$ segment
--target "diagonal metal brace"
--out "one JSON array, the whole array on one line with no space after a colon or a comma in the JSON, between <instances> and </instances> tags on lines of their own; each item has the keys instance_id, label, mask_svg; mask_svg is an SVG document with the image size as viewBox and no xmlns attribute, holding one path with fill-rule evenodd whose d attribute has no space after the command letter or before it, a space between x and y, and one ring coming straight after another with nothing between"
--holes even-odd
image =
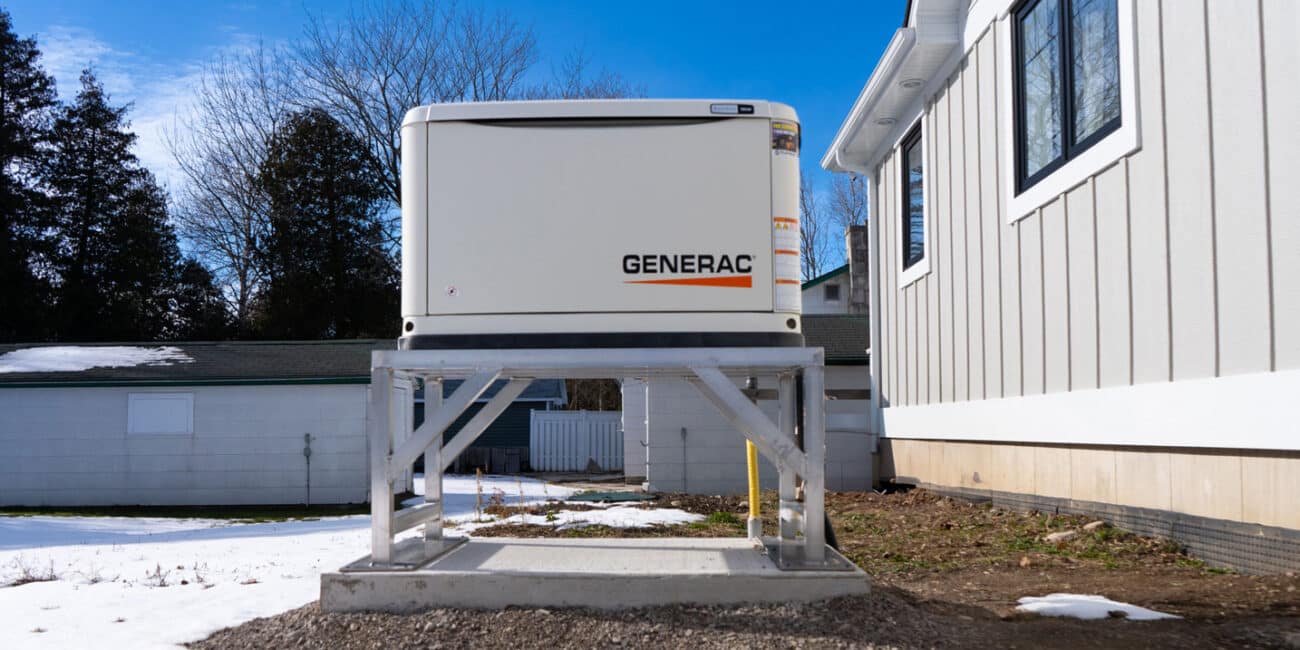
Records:
<instances>
[{"instance_id":1,"label":"diagonal metal brace","mask_svg":"<svg viewBox=\"0 0 1300 650\"><path fill-rule=\"evenodd\" d=\"M790 436L783 434L759 407L750 401L744 394L722 371L715 367L691 367L699 381L692 381L700 391L718 410L725 417L781 469L791 471L801 475L806 475L806 457Z\"/></svg>"},{"instance_id":2,"label":"diagonal metal brace","mask_svg":"<svg viewBox=\"0 0 1300 650\"><path fill-rule=\"evenodd\" d=\"M391 478L397 475L413 464L416 459L466 410L488 389L501 373L500 368L478 372L464 381L431 417L427 420L396 450L392 454L389 460L388 473Z\"/></svg>"},{"instance_id":3,"label":"diagonal metal brace","mask_svg":"<svg viewBox=\"0 0 1300 650\"><path fill-rule=\"evenodd\" d=\"M468 448L514 401L532 382L532 378L513 378L463 426L453 439L444 446L442 454L443 470L453 464L456 458ZM426 467L426 475L431 470Z\"/></svg>"}]
</instances>

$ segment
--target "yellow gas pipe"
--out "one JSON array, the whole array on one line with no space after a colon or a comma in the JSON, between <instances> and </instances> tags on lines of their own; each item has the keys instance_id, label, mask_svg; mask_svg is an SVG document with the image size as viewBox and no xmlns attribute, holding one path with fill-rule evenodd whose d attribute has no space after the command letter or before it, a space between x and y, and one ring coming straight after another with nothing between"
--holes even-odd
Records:
<instances>
[{"instance_id":1,"label":"yellow gas pipe","mask_svg":"<svg viewBox=\"0 0 1300 650\"><path fill-rule=\"evenodd\" d=\"M760 501L758 460L757 449L753 442L746 440L746 446L748 477L749 517L752 519L760 519Z\"/></svg>"},{"instance_id":2,"label":"yellow gas pipe","mask_svg":"<svg viewBox=\"0 0 1300 650\"><path fill-rule=\"evenodd\" d=\"M748 536L753 539L758 539L762 537L762 525L760 515L760 496L758 458L757 449L753 442L746 439L746 449L748 480L748 489L749 511L747 525ZM746 387L752 401L757 405L757 377L748 377L746 383Z\"/></svg>"}]
</instances>

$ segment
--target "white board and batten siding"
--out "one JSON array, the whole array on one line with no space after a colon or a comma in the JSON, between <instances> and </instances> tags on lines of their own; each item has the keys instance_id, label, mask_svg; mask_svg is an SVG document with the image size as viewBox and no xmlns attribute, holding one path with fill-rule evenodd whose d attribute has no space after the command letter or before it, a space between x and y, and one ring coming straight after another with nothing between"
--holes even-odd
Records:
<instances>
[{"instance_id":1,"label":"white board and batten siding","mask_svg":"<svg viewBox=\"0 0 1300 650\"><path fill-rule=\"evenodd\" d=\"M602 472L614 472L624 470L624 436L621 411L602 412L582 411L535 411L531 412L530 431L530 464L533 471L544 472L586 472L593 462Z\"/></svg>"},{"instance_id":2,"label":"white board and batten siding","mask_svg":"<svg viewBox=\"0 0 1300 650\"><path fill-rule=\"evenodd\" d=\"M1138 130L1138 145L1020 215L1008 214L1007 175L1014 173L1006 143L1010 46L1009 16L982 16L992 24L966 26L965 54L933 95L924 98L929 273L906 285L899 277L901 153L897 147L873 169L873 201L879 253L871 268L880 298L880 395L889 437L936 438L934 418L914 410L943 404L955 419L968 412L951 404L1048 395L1046 424L1053 409L1071 410L1070 397L1084 391L1197 380L1197 395L1206 390L1200 381L1266 373L1270 393L1299 388L1300 336L1300 146L1295 120L1300 111L1300 4L1289 0L1246 2L1119 1L1120 10L1132 15L1133 104L1121 119ZM1190 435L1211 446L1300 449L1300 436L1276 426ZM1028 442L977 416L963 434L980 439ZM1246 381L1211 384L1210 392L1227 404L1251 404L1258 400L1230 392L1262 384ZM1296 399L1274 405L1276 417L1300 422ZM1148 407L1178 409L1178 391ZM1126 444L1176 444L1177 436L1166 440L1129 439Z\"/></svg>"}]
</instances>

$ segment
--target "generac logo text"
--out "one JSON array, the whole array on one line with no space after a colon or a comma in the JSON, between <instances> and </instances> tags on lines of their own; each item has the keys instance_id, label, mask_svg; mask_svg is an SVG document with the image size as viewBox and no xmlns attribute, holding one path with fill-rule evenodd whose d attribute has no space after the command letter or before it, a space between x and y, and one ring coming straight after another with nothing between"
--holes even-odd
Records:
<instances>
[{"instance_id":1,"label":"generac logo text","mask_svg":"<svg viewBox=\"0 0 1300 650\"><path fill-rule=\"evenodd\" d=\"M622 261L624 274L657 274L668 273L691 274L720 273L752 273L753 256L745 254L735 255L690 254L668 255L642 254L630 254L624 256Z\"/></svg>"},{"instance_id":2,"label":"generac logo text","mask_svg":"<svg viewBox=\"0 0 1300 650\"><path fill-rule=\"evenodd\" d=\"M630 275L660 275L664 274L685 275L689 277L624 280L628 284L644 284L678 286L752 288L753 255L744 254L729 255L697 254L676 254L672 255L650 254L628 254L622 258L623 273Z\"/></svg>"}]
</instances>

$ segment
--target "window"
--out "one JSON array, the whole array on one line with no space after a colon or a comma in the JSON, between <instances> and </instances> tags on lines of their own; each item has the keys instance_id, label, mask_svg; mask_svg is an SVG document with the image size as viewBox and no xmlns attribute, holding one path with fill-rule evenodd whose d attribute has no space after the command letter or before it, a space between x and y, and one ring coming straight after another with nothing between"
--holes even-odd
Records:
<instances>
[{"instance_id":1,"label":"window","mask_svg":"<svg viewBox=\"0 0 1300 650\"><path fill-rule=\"evenodd\" d=\"M132 434L193 434L193 393L134 393L128 395L128 422L127 433Z\"/></svg>"},{"instance_id":2,"label":"window","mask_svg":"<svg viewBox=\"0 0 1300 650\"><path fill-rule=\"evenodd\" d=\"M828 302L835 302L840 300L840 284L826 284L824 287L824 300Z\"/></svg>"},{"instance_id":3,"label":"window","mask_svg":"<svg viewBox=\"0 0 1300 650\"><path fill-rule=\"evenodd\" d=\"M924 188L924 167L920 126L919 125L902 141L902 163L904 172L902 176L902 192L901 257L903 270L907 270L923 260L925 256Z\"/></svg>"},{"instance_id":4,"label":"window","mask_svg":"<svg viewBox=\"0 0 1300 650\"><path fill-rule=\"evenodd\" d=\"M1117 0L1028 0L1019 7L1014 16L1014 52L1016 132L1016 192L1024 191L1120 127L1121 107L1119 36L1119 15Z\"/></svg>"}]
</instances>

